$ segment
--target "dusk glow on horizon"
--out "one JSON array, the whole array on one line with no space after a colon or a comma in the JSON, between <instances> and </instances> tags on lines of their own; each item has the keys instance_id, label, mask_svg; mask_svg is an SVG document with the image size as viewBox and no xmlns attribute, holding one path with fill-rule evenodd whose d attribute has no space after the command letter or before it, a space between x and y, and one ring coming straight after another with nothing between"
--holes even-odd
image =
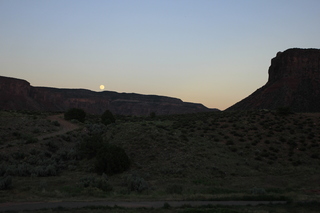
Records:
<instances>
[{"instance_id":1,"label":"dusk glow on horizon","mask_svg":"<svg viewBox=\"0 0 320 213\"><path fill-rule=\"evenodd\" d=\"M160 95L178 98L186 102L201 103L207 107L223 110L246 97L265 84L268 79L268 70L272 58L276 56L277 52L296 47L301 48L320 48L319 8L320 10L320 0L207 0L52 0L0 0L0 75L27 80L31 85L64 88L81 88L96 91L103 90L121 92Z\"/></svg>"}]
</instances>

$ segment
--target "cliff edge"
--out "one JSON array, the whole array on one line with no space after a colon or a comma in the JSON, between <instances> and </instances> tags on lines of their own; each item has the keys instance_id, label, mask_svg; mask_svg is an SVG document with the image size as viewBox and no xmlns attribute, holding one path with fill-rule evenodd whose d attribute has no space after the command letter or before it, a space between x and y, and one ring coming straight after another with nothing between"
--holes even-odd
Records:
<instances>
[{"instance_id":1,"label":"cliff edge","mask_svg":"<svg viewBox=\"0 0 320 213\"><path fill-rule=\"evenodd\" d=\"M278 52L275 58L271 59L271 64L268 71L269 77L266 84L244 99L227 109L228 110L243 110L266 109L276 109L280 107L287 107L296 112L320 112L320 49L306 49L292 48L294 49L289 49L283 52Z\"/></svg>"}]
</instances>

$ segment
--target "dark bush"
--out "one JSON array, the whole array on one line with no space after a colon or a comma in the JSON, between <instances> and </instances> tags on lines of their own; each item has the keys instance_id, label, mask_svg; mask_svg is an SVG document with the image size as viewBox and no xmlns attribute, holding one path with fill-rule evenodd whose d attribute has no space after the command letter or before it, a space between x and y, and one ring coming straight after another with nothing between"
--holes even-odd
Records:
<instances>
[{"instance_id":1,"label":"dark bush","mask_svg":"<svg viewBox=\"0 0 320 213\"><path fill-rule=\"evenodd\" d=\"M36 143L38 142L38 139L34 137L28 137L25 143L27 144Z\"/></svg>"},{"instance_id":2,"label":"dark bush","mask_svg":"<svg viewBox=\"0 0 320 213\"><path fill-rule=\"evenodd\" d=\"M21 160L25 158L27 156L22 152L18 152L20 151L13 153L12 156L15 160Z\"/></svg>"},{"instance_id":3,"label":"dark bush","mask_svg":"<svg viewBox=\"0 0 320 213\"><path fill-rule=\"evenodd\" d=\"M250 188L250 192L255 195L262 195L266 194L266 190L263 188L259 188L255 187L251 189Z\"/></svg>"},{"instance_id":4,"label":"dark bush","mask_svg":"<svg viewBox=\"0 0 320 213\"><path fill-rule=\"evenodd\" d=\"M54 165L49 165L47 166L38 166L34 168L31 175L33 176L40 177L57 176L58 174L58 170L56 166Z\"/></svg>"},{"instance_id":5,"label":"dark bush","mask_svg":"<svg viewBox=\"0 0 320 213\"><path fill-rule=\"evenodd\" d=\"M15 170L15 175L20 176L30 176L31 172L31 168L29 164L23 163L21 164L19 164Z\"/></svg>"},{"instance_id":6,"label":"dark bush","mask_svg":"<svg viewBox=\"0 0 320 213\"><path fill-rule=\"evenodd\" d=\"M290 108L288 107L279 107L277 110L277 114L282 116L286 116L287 115L292 114L292 112Z\"/></svg>"},{"instance_id":7,"label":"dark bush","mask_svg":"<svg viewBox=\"0 0 320 213\"><path fill-rule=\"evenodd\" d=\"M130 162L129 158L123 149L114 145L108 144L104 144L100 149L97 154L95 164L95 168L97 173L100 174L104 173L110 175L120 173L126 170L130 167Z\"/></svg>"},{"instance_id":8,"label":"dark bush","mask_svg":"<svg viewBox=\"0 0 320 213\"><path fill-rule=\"evenodd\" d=\"M54 153L58 151L60 147L55 143L51 141L50 141L46 143L47 148L48 146L48 151Z\"/></svg>"},{"instance_id":9,"label":"dark bush","mask_svg":"<svg viewBox=\"0 0 320 213\"><path fill-rule=\"evenodd\" d=\"M170 185L166 188L166 192L169 194L182 194L183 188L181 185L173 184L175 185Z\"/></svg>"},{"instance_id":10,"label":"dark bush","mask_svg":"<svg viewBox=\"0 0 320 213\"><path fill-rule=\"evenodd\" d=\"M66 112L65 112L64 116L65 120L73 120L73 119L77 120L81 122L84 122L85 120L86 114L84 110L76 108L71 108L73 109L70 109Z\"/></svg>"},{"instance_id":11,"label":"dark bush","mask_svg":"<svg viewBox=\"0 0 320 213\"><path fill-rule=\"evenodd\" d=\"M129 192L134 191L141 193L142 192L145 190L149 190L147 189L149 188L147 183L143 178L136 174L132 174L127 177L127 184L128 190Z\"/></svg>"},{"instance_id":12,"label":"dark bush","mask_svg":"<svg viewBox=\"0 0 320 213\"><path fill-rule=\"evenodd\" d=\"M6 176L1 178L0 179L0 190L6 190L12 188L12 180L11 176Z\"/></svg>"},{"instance_id":13,"label":"dark bush","mask_svg":"<svg viewBox=\"0 0 320 213\"><path fill-rule=\"evenodd\" d=\"M103 135L97 134L84 138L84 139L79 145L79 151L81 156L90 159L96 156L96 155L102 146L103 139L102 136Z\"/></svg>"},{"instance_id":14,"label":"dark bush","mask_svg":"<svg viewBox=\"0 0 320 213\"><path fill-rule=\"evenodd\" d=\"M108 125L114 123L115 123L115 118L111 112L112 111L107 110L102 114L101 118L101 122L105 125Z\"/></svg>"},{"instance_id":15,"label":"dark bush","mask_svg":"<svg viewBox=\"0 0 320 213\"><path fill-rule=\"evenodd\" d=\"M107 127L103 124L99 124L95 123L93 124L87 124L86 127L88 131L89 134L92 135L103 134L106 130Z\"/></svg>"},{"instance_id":16,"label":"dark bush","mask_svg":"<svg viewBox=\"0 0 320 213\"><path fill-rule=\"evenodd\" d=\"M100 178L96 178L93 176L91 176L85 177L80 180L80 184L85 188L90 187L95 187L102 190L106 192L112 191L113 189L113 188L108 181L107 175L103 174L102 175Z\"/></svg>"},{"instance_id":17,"label":"dark bush","mask_svg":"<svg viewBox=\"0 0 320 213\"><path fill-rule=\"evenodd\" d=\"M89 176L85 177L80 180L80 184L85 188L92 186L94 186L96 181L95 177L93 176Z\"/></svg>"},{"instance_id":18,"label":"dark bush","mask_svg":"<svg viewBox=\"0 0 320 213\"><path fill-rule=\"evenodd\" d=\"M60 123L57 121L53 121L53 125L58 127L59 125L60 127Z\"/></svg>"},{"instance_id":19,"label":"dark bush","mask_svg":"<svg viewBox=\"0 0 320 213\"><path fill-rule=\"evenodd\" d=\"M150 114L150 118L155 118L156 117L156 113L155 112L151 112Z\"/></svg>"},{"instance_id":20,"label":"dark bush","mask_svg":"<svg viewBox=\"0 0 320 213\"><path fill-rule=\"evenodd\" d=\"M112 191L113 189L112 185L108 182L108 180L107 175L103 174L102 174L101 178L100 178L96 181L96 185L95 186L100 189L106 192Z\"/></svg>"}]
</instances>

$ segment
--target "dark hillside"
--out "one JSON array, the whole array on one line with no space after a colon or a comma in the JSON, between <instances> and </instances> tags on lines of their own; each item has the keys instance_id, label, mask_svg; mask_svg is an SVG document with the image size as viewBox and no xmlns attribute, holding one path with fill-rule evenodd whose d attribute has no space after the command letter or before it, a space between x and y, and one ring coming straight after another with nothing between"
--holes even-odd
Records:
<instances>
[{"instance_id":1,"label":"dark hillside","mask_svg":"<svg viewBox=\"0 0 320 213\"><path fill-rule=\"evenodd\" d=\"M319 191L320 163L320 113L299 113L284 115L281 111L261 111L196 113L192 114L148 117L135 117L127 116L117 117L116 123L105 126L98 123L99 117L91 116L82 124L78 123L82 129L60 135L52 134L64 128L47 119L45 114L26 114L7 112L1 112L0 175L10 174L12 178L12 189L0 191L0 199L8 201L16 200L95 199L99 198L118 199L154 199L158 200L169 199L177 200L182 199L279 199L282 195L297 200L317 200ZM103 133L102 143L121 147L127 154L131 162L130 169L122 173L105 177L96 174L94 167L95 158L94 154L89 158L82 157L79 148L89 135ZM52 137L39 137L45 133L51 133Z\"/></svg>"},{"instance_id":2,"label":"dark hillside","mask_svg":"<svg viewBox=\"0 0 320 213\"><path fill-rule=\"evenodd\" d=\"M153 112L159 115L174 114L178 114L213 111L218 109L209 109L201 104L184 102L177 98L154 95L146 95L131 93L120 93L109 91L98 92L82 89L65 89L42 87L35 87L30 85L30 83L24 80L0 76L0 109L5 110L28 110L45 112L47 111L58 112L62 112L72 108L80 108L91 114L102 114L107 108L115 114L124 115L149 115Z\"/></svg>"}]
</instances>

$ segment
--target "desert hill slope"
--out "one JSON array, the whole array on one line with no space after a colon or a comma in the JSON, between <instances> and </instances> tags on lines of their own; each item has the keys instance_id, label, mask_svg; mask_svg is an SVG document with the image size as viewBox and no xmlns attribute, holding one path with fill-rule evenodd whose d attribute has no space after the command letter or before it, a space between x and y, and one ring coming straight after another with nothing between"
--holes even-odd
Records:
<instances>
[{"instance_id":1,"label":"desert hill slope","mask_svg":"<svg viewBox=\"0 0 320 213\"><path fill-rule=\"evenodd\" d=\"M5 174L12 176L12 188L0 191L0 201L25 201L83 199L81 200L107 199L111 200L144 199L173 200L235 199L244 199L246 195L254 199L276 199L285 196L297 200L319 200L320 136L320 113L298 113L283 115L275 111L243 111L199 113L150 117L120 116L115 123L106 127L98 121L100 116L90 116L84 124L78 123L79 129L60 135L53 134L63 130L63 123L50 120L45 113L33 113L0 111L0 140L0 180L6 178ZM100 181L105 177L96 173L95 164L100 148L103 144L113 145L123 148L131 161L130 169L120 174L109 175L105 182ZM129 188L128 181L138 182L142 188ZM103 134L101 145L96 143L96 133ZM89 158L83 154L84 146L86 153L96 153ZM45 137L49 134L56 136Z\"/></svg>"},{"instance_id":2,"label":"desert hill slope","mask_svg":"<svg viewBox=\"0 0 320 213\"><path fill-rule=\"evenodd\" d=\"M145 95L130 93L120 93L108 91L98 92L82 89L63 89L44 87L34 87L30 85L30 83L24 80L0 76L0 109L9 110L22 110L45 111L51 111L55 112L60 111L65 111L72 107L84 109L87 112L93 114L102 114L107 108L115 114L128 115L149 115L152 111L159 115L170 114L178 114L200 112L211 111L201 104L183 102L182 100L175 98L153 95Z\"/></svg>"},{"instance_id":3,"label":"desert hill slope","mask_svg":"<svg viewBox=\"0 0 320 213\"><path fill-rule=\"evenodd\" d=\"M241 110L264 109L275 109L281 107L288 107L292 110L298 112L320 112L320 49L301 49L295 48L293 49L289 49L283 52L278 52L275 58L271 59L271 65L268 70L269 76L268 82L264 86L257 90L249 96L227 109L228 110Z\"/></svg>"}]
</instances>

